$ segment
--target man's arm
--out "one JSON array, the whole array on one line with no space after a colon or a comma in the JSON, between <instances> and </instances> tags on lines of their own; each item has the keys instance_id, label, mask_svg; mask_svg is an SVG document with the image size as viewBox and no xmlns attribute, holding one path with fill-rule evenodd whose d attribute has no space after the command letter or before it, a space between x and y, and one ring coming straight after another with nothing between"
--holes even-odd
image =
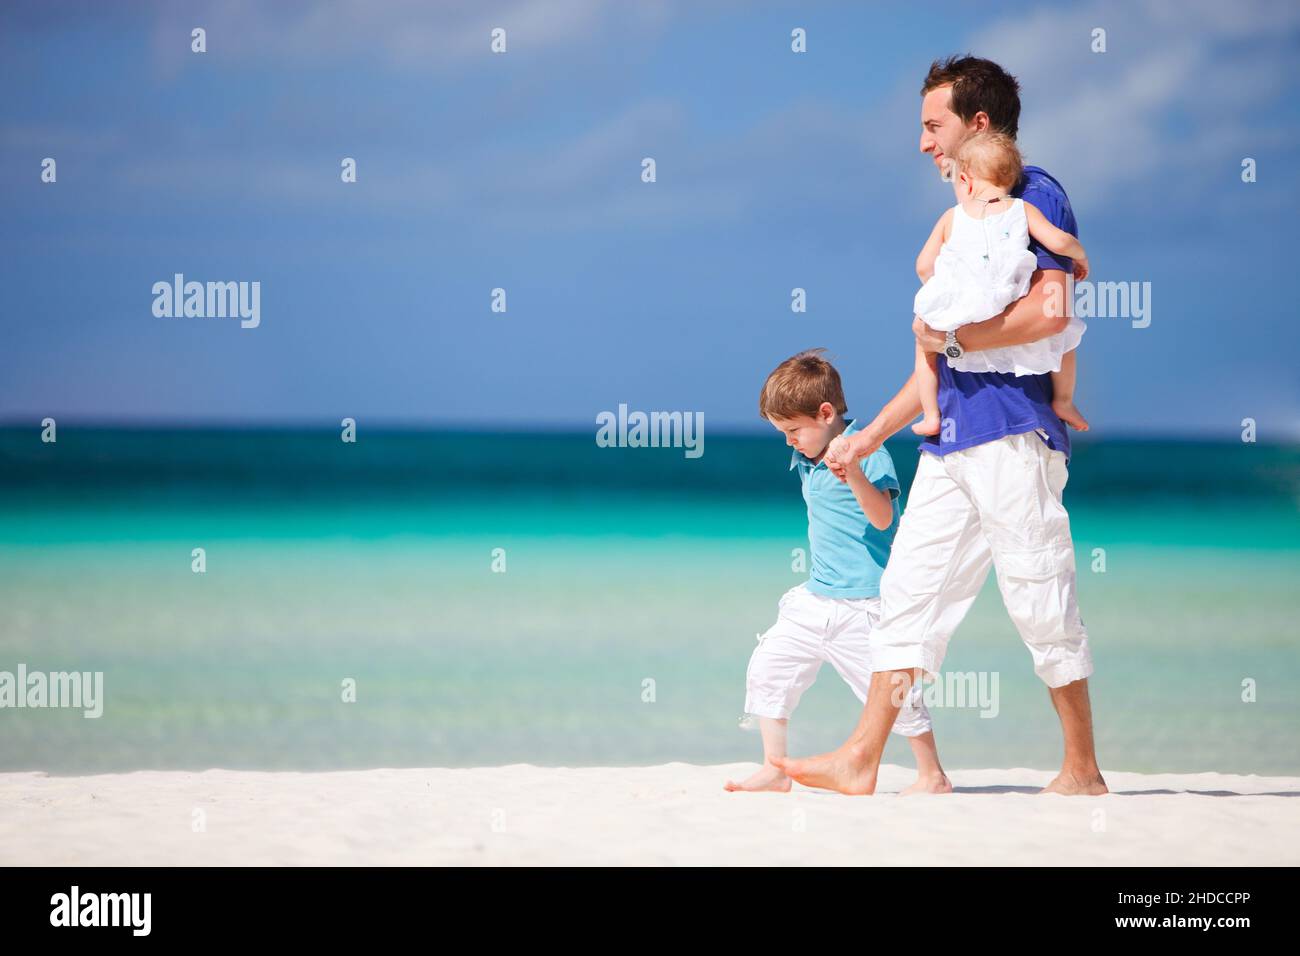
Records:
<instances>
[{"instance_id":1,"label":"man's arm","mask_svg":"<svg viewBox=\"0 0 1300 956\"><path fill-rule=\"evenodd\" d=\"M857 468L857 461L879 449L885 440L916 419L922 411L914 372L899 391L882 409L871 423L859 431L849 436L835 439L845 443L844 454L832 456L829 450L825 461L829 469L841 480L847 480L847 467Z\"/></svg>"},{"instance_id":2,"label":"man's arm","mask_svg":"<svg viewBox=\"0 0 1300 956\"><path fill-rule=\"evenodd\" d=\"M979 351L993 348L1026 344L1063 332L1070 320L1069 303L1066 293L1066 274L1060 270L1035 270L1028 293L1009 305L1002 313L987 320L961 327L956 333L957 340L966 351ZM913 329L918 342L927 352L942 352L945 334L931 329L918 318L914 322Z\"/></svg>"},{"instance_id":3,"label":"man's arm","mask_svg":"<svg viewBox=\"0 0 1300 956\"><path fill-rule=\"evenodd\" d=\"M1037 270L1034 274L1029 292L994 318L961 327L955 335L966 351L1029 343L1062 332L1070 321L1064 271L1058 270ZM844 452L826 456L828 468L841 480L847 480L847 467L878 449L886 439L914 420L922 411L913 374L867 427L845 439ZM944 345L944 334L930 328L918 317L913 326L917 341L926 351L940 352Z\"/></svg>"}]
</instances>

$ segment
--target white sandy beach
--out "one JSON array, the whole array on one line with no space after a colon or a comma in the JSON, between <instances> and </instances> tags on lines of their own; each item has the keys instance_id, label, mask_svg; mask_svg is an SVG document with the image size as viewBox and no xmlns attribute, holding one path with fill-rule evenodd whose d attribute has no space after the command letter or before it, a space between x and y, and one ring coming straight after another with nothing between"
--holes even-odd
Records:
<instances>
[{"instance_id":1,"label":"white sandy beach","mask_svg":"<svg viewBox=\"0 0 1300 956\"><path fill-rule=\"evenodd\" d=\"M1027 769L953 771L954 795L900 798L895 792L910 781L910 770L883 767L878 797L848 797L796 787L790 794L724 793L722 782L754 770L753 764L702 766L676 763L640 768L544 768L525 765L475 769L393 769L316 773L211 770L196 773L155 771L70 777L34 772L0 774L0 865L619 864L997 865L1294 865L1300 862L1300 778L1193 774L1106 773L1113 794L1100 799L1034 795L1053 773Z\"/></svg>"}]
</instances>

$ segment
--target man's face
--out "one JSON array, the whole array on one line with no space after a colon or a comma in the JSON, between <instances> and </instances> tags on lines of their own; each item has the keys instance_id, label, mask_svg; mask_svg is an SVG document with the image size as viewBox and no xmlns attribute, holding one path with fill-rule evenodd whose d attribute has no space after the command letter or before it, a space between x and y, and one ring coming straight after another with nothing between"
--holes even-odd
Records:
<instances>
[{"instance_id":1,"label":"man's face","mask_svg":"<svg viewBox=\"0 0 1300 956\"><path fill-rule=\"evenodd\" d=\"M794 448L807 458L813 461L819 460L833 437L836 414L834 407L827 403L823 403L816 416L798 416L791 418L769 417L770 423L785 436L787 445Z\"/></svg>"},{"instance_id":2,"label":"man's face","mask_svg":"<svg viewBox=\"0 0 1300 956\"><path fill-rule=\"evenodd\" d=\"M937 168L944 173L946 160L955 160L956 150L964 140L974 132L987 126L987 115L978 112L969 125L965 124L950 108L952 89L950 85L934 89L925 94L922 101L921 115L922 131L919 146L921 152L930 154Z\"/></svg>"}]
</instances>

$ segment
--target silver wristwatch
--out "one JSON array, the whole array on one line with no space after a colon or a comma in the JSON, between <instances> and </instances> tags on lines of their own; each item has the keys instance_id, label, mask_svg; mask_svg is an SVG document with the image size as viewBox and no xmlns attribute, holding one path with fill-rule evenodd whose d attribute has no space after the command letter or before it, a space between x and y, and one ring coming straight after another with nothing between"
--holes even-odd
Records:
<instances>
[{"instance_id":1,"label":"silver wristwatch","mask_svg":"<svg viewBox=\"0 0 1300 956\"><path fill-rule=\"evenodd\" d=\"M950 330L946 334L944 347L943 351L946 357L953 360L959 359L963 356L964 352L963 348L956 338L955 331Z\"/></svg>"}]
</instances>

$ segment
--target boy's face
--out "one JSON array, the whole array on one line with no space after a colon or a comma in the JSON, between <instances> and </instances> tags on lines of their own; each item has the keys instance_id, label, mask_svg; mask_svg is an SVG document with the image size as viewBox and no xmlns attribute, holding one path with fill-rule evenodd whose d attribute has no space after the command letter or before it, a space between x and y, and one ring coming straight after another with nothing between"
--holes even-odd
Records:
<instances>
[{"instance_id":1,"label":"boy's face","mask_svg":"<svg viewBox=\"0 0 1300 956\"><path fill-rule=\"evenodd\" d=\"M836 410L829 402L823 402L815 416L799 416L788 418L769 417L770 424L785 435L787 445L794 448L811 461L818 461L824 453L830 442L838 432L835 427L838 417Z\"/></svg>"}]
</instances>

